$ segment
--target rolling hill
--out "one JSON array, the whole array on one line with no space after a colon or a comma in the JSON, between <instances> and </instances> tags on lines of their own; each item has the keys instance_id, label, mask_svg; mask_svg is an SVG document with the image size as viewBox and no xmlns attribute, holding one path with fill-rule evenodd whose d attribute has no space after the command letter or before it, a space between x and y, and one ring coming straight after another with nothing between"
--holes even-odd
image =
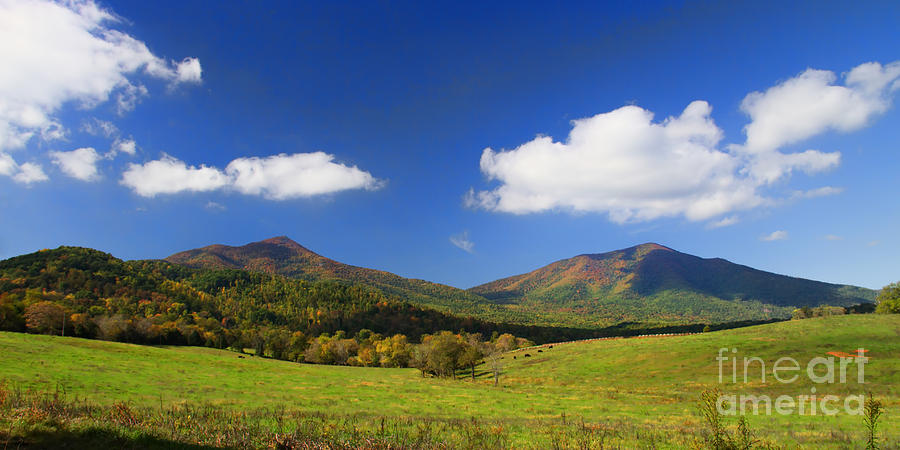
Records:
<instances>
[{"instance_id":1,"label":"rolling hill","mask_svg":"<svg viewBox=\"0 0 900 450\"><path fill-rule=\"evenodd\" d=\"M378 289L388 296L404 300L419 305L458 315L468 315L496 319L502 312L492 303L480 296L454 287L417 279L404 278L389 272L344 264L317 254L285 236L281 236L241 246L213 245L177 253L164 259L168 262L192 268L203 269L239 269L280 275L288 277L309 280L337 280L364 284Z\"/></svg>"},{"instance_id":2,"label":"rolling hill","mask_svg":"<svg viewBox=\"0 0 900 450\"><path fill-rule=\"evenodd\" d=\"M846 306L874 301L875 291L859 287L826 283L765 272L717 258L706 259L683 253L658 244L649 243L621 250L598 254L585 254L558 261L528 273L501 279L471 288L471 292L513 309L529 311L557 311L561 314L574 313L602 318L639 321L720 320L759 319L785 317L796 307L825 305Z\"/></svg>"},{"instance_id":3,"label":"rolling hill","mask_svg":"<svg viewBox=\"0 0 900 450\"><path fill-rule=\"evenodd\" d=\"M900 382L900 345L896 338L900 326L896 315L869 314L799 320L689 336L583 341L506 354L501 388L494 387L487 372L474 381L424 378L414 369L363 368L301 364L238 355L232 352L198 347L155 347L54 336L0 332L0 351L6 358L0 368L0 385L25 391L67 393L71 397L101 405L127 404L134 408L180 408L192 414L184 428L202 439L210 428L204 417L225 417L230 410L249 415L258 409L283 410L337 433L384 436L386 418L390 435L434 423L431 433L459 433L461 438L438 434L435 439L456 439L463 446L474 437L452 427L454 423L477 422L506 438L504 448L552 448L567 423L607 432L605 448L637 448L649 442L664 443L658 448L689 448L705 427L695 405L702 390L718 387L731 394L807 396L814 386L820 395L848 396L871 392L888 408L879 425L883 448L895 448L900 442L900 416L890 413L900 407L896 385ZM815 384L803 372L795 384L775 382L759 383L757 371L749 383L729 383L730 367L726 366L726 383L719 382L716 357L720 348L738 348L738 356L760 357L770 369L779 358L790 357L803 363L836 350L847 351L861 347L870 350L864 386L857 383L854 365L846 383ZM842 412L836 415L764 414L746 416L757 437L787 448L855 448L864 441L862 418ZM23 414L0 417L0 441L4 432L19 432L9 422L22 423ZM194 405L214 405L218 409L206 414ZM281 422L269 420L263 428L281 427ZM148 409L147 416L160 418L156 409Z\"/></svg>"}]
</instances>

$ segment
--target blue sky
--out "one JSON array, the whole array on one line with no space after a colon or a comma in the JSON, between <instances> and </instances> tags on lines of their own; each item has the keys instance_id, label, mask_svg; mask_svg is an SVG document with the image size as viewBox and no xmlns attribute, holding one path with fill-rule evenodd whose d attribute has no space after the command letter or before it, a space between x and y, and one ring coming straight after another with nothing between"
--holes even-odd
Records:
<instances>
[{"instance_id":1,"label":"blue sky","mask_svg":"<svg viewBox=\"0 0 900 450\"><path fill-rule=\"evenodd\" d=\"M0 8L0 112L0 259L62 244L95 247L125 259L154 258L213 243L241 244L283 234L332 259L464 287L531 270L562 258L654 241L697 256L718 257L777 273L876 288L900 279L899 176L900 10L897 2L781 2L594 4L416 2L398 3L202 2L75 2L67 6L30 0L2 0Z\"/></svg>"}]
</instances>

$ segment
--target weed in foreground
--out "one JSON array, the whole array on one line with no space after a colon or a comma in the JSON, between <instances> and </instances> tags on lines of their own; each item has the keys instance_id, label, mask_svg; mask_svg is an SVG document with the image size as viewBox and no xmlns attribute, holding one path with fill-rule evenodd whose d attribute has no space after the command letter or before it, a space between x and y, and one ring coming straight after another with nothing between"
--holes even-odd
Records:
<instances>
[{"instance_id":1,"label":"weed in foreground","mask_svg":"<svg viewBox=\"0 0 900 450\"><path fill-rule=\"evenodd\" d=\"M873 397L870 392L864 404L864 416L863 420L866 431L867 442L866 443L866 450L875 450L879 449L877 435L877 430L878 420L883 412L883 407L881 402Z\"/></svg>"}]
</instances>

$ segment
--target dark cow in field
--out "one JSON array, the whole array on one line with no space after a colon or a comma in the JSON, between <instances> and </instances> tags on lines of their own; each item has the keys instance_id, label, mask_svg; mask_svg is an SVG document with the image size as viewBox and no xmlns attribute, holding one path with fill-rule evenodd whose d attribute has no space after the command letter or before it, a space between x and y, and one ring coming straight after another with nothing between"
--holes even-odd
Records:
<instances>
[{"instance_id":1,"label":"dark cow in field","mask_svg":"<svg viewBox=\"0 0 900 450\"><path fill-rule=\"evenodd\" d=\"M541 353L542 353L542 349L541 351L540 349L536 352Z\"/></svg>"},{"instance_id":2,"label":"dark cow in field","mask_svg":"<svg viewBox=\"0 0 900 450\"><path fill-rule=\"evenodd\" d=\"M524 357L530 357L531 355L527 353L526 354L525 352Z\"/></svg>"}]
</instances>

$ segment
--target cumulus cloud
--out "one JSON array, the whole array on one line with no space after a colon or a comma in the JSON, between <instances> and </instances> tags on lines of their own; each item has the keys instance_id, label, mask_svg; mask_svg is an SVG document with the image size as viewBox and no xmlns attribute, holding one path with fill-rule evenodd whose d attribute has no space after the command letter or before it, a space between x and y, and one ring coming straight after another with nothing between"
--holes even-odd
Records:
<instances>
[{"instance_id":1,"label":"cumulus cloud","mask_svg":"<svg viewBox=\"0 0 900 450\"><path fill-rule=\"evenodd\" d=\"M315 196L353 189L377 190L385 183L359 168L334 162L334 156L323 152L314 153L282 154L261 158L257 157L239 158L228 164L224 171L214 167L202 166L196 168L165 154L162 159L148 162L142 165L132 163L123 175L121 182L140 196L151 197L160 194L171 194L187 191L197 192L224 189L234 190L249 195L258 195L268 199L279 200Z\"/></svg>"},{"instance_id":2,"label":"cumulus cloud","mask_svg":"<svg viewBox=\"0 0 900 450\"><path fill-rule=\"evenodd\" d=\"M843 237L837 235L829 234L823 237L826 238L824 239L831 241L838 241L843 240Z\"/></svg>"},{"instance_id":3,"label":"cumulus cloud","mask_svg":"<svg viewBox=\"0 0 900 450\"><path fill-rule=\"evenodd\" d=\"M737 221L734 212L777 203L764 190L797 171L813 174L832 169L840 164L841 153L813 150L785 153L782 148L828 130L851 131L859 129L889 108L894 94L900 87L900 64L865 63L848 72L840 86L834 73L810 69L765 91L748 94L740 106L751 120L745 128L746 143L720 146L723 134L711 117L711 106L702 100L690 103L680 115L655 122L652 112L636 106L628 106L572 122L572 129L563 143L542 135L513 149L497 151L487 147L481 154L480 169L488 180L500 183L490 191L470 189L463 199L467 206L500 212L522 214L548 211L601 212L617 223L645 221L663 217L684 217L695 222L732 214L710 226L725 226ZM793 194L792 198L805 198L836 194L840 189L826 187Z\"/></svg>"},{"instance_id":4,"label":"cumulus cloud","mask_svg":"<svg viewBox=\"0 0 900 450\"><path fill-rule=\"evenodd\" d=\"M840 161L840 153L811 150L795 153L782 153L779 149L830 130L849 132L860 129L870 123L874 117L889 109L900 78L900 61L883 66L875 61L857 66L843 77L844 85L838 84L838 76L831 71L809 69L762 92L752 92L742 100L741 109L752 119L745 128L746 140L743 145L732 145L731 149L746 156L750 161L744 170L749 175L765 183L775 182L796 169L811 174L837 167Z\"/></svg>"},{"instance_id":5,"label":"cumulus cloud","mask_svg":"<svg viewBox=\"0 0 900 450\"><path fill-rule=\"evenodd\" d=\"M375 190L381 187L383 182L373 177L370 173L360 170L355 166L351 167L334 162L334 156L323 152L283 154L261 158L255 157L234 159L225 169L226 174L233 180L232 184L234 189L245 194L258 195L271 199L279 200L302 197L308 197L351 189Z\"/></svg>"},{"instance_id":6,"label":"cumulus cloud","mask_svg":"<svg viewBox=\"0 0 900 450\"><path fill-rule=\"evenodd\" d=\"M9 176L16 182L28 185L34 183L49 180L44 172L40 164L29 162L19 165L10 155L0 152L0 175Z\"/></svg>"},{"instance_id":7,"label":"cumulus cloud","mask_svg":"<svg viewBox=\"0 0 900 450\"><path fill-rule=\"evenodd\" d=\"M762 184L771 184L791 174L795 169L811 175L833 169L839 165L841 156L839 152L826 153L815 150L806 150L806 151L786 154L779 151L772 151L748 156L749 162L741 171L757 180Z\"/></svg>"},{"instance_id":8,"label":"cumulus cloud","mask_svg":"<svg viewBox=\"0 0 900 450\"><path fill-rule=\"evenodd\" d=\"M125 153L131 155L135 155L137 146L135 141L129 137L125 139L116 139L113 143L110 154L110 157L115 156L116 153L120 152Z\"/></svg>"},{"instance_id":9,"label":"cumulus cloud","mask_svg":"<svg viewBox=\"0 0 900 450\"><path fill-rule=\"evenodd\" d=\"M50 153L50 157L55 164L59 166L62 171L69 176L84 181L93 181L99 179L97 163L101 158L94 148L86 147L67 152L57 151Z\"/></svg>"},{"instance_id":10,"label":"cumulus cloud","mask_svg":"<svg viewBox=\"0 0 900 450\"><path fill-rule=\"evenodd\" d=\"M487 147L481 155L480 168L489 179L501 181L502 185L491 191L469 192L465 203L490 210L521 214L556 209L605 212L616 222L649 220L667 216L683 215L692 220L704 220L727 212L754 207L764 202L751 184L736 176L737 159L716 148L723 134L710 117L711 108L706 102L696 101L687 106L680 116L668 118L661 122L653 122L653 113L636 106L627 106L575 122L566 142L556 142L542 135L512 150L497 152Z\"/></svg>"},{"instance_id":11,"label":"cumulus cloud","mask_svg":"<svg viewBox=\"0 0 900 450\"><path fill-rule=\"evenodd\" d=\"M767 235L761 236L760 239L762 241L770 242L774 241L785 240L788 238L788 232L781 230L777 230Z\"/></svg>"},{"instance_id":12,"label":"cumulus cloud","mask_svg":"<svg viewBox=\"0 0 900 450\"><path fill-rule=\"evenodd\" d=\"M200 61L196 58L186 58L176 66L176 75L175 79L177 82L190 83L199 83L203 80L201 76L202 72Z\"/></svg>"},{"instance_id":13,"label":"cumulus cloud","mask_svg":"<svg viewBox=\"0 0 900 450\"><path fill-rule=\"evenodd\" d=\"M838 77L831 71L810 69L763 92L754 92L746 96L741 105L741 110L748 114L752 121L744 128L747 138L741 149L751 153L768 152L830 130L846 132L855 131L867 125L874 116L883 113L890 107L892 95L899 85L895 82L900 76L900 61L883 66L875 61L854 67L844 78L844 85L837 85Z\"/></svg>"},{"instance_id":14,"label":"cumulus cloud","mask_svg":"<svg viewBox=\"0 0 900 450\"><path fill-rule=\"evenodd\" d=\"M18 166L18 172L13 177L14 181L28 185L34 183L48 180L47 176L40 165L32 162L27 162Z\"/></svg>"},{"instance_id":15,"label":"cumulus cloud","mask_svg":"<svg viewBox=\"0 0 900 450\"><path fill-rule=\"evenodd\" d=\"M449 241L455 246L469 253L474 253L474 244L469 238L469 234L467 230L462 233L450 236Z\"/></svg>"},{"instance_id":16,"label":"cumulus cloud","mask_svg":"<svg viewBox=\"0 0 900 450\"><path fill-rule=\"evenodd\" d=\"M164 155L161 159L148 162L142 165L131 163L123 175L120 183L130 188L139 195L146 197L153 197L159 194L172 194L186 191L195 192L210 191L220 189L228 184L228 179L219 169L203 165L199 167L191 166L168 155Z\"/></svg>"},{"instance_id":17,"label":"cumulus cloud","mask_svg":"<svg viewBox=\"0 0 900 450\"><path fill-rule=\"evenodd\" d=\"M146 44L115 28L121 22L113 13L100 7L93 0L73 0L62 2L42 0L1 0L0 5L0 151L24 147L31 138L38 136L45 140L63 137L66 131L56 114L64 104L72 103L84 109L94 108L113 97L120 112L130 111L149 92L147 87L129 78L139 73L169 82L169 86L187 82L200 82L200 64L195 58L188 58L179 63L161 58L150 51Z\"/></svg>"},{"instance_id":18,"label":"cumulus cloud","mask_svg":"<svg viewBox=\"0 0 900 450\"><path fill-rule=\"evenodd\" d=\"M18 166L14 160L11 156L0 152L0 175L11 176L18 170Z\"/></svg>"}]
</instances>

